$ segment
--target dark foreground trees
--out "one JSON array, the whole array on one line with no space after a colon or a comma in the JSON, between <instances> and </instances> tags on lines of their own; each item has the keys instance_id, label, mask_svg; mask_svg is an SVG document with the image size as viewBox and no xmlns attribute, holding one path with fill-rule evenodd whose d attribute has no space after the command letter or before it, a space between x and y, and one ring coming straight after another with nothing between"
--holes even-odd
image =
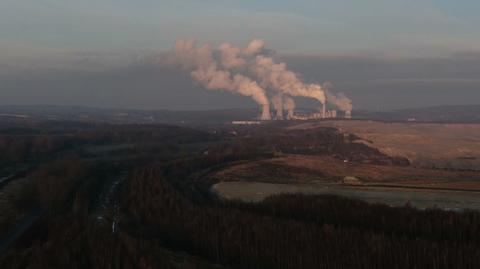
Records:
<instances>
[{"instance_id":1,"label":"dark foreground trees","mask_svg":"<svg viewBox=\"0 0 480 269\"><path fill-rule=\"evenodd\" d=\"M134 238L124 232L112 233L109 227L92 224L88 219L72 218L66 218L61 220L49 221L44 221L38 224L36 239L32 241L24 238L24 242L17 242L17 251L11 251L0 259L0 268L4 269L17 268L47 268L51 269L76 268L108 269L119 268L164 268L168 269L181 268L212 268L209 263L197 258L191 258L184 254L180 255L161 247L158 242Z\"/></svg>"},{"instance_id":2,"label":"dark foreground trees","mask_svg":"<svg viewBox=\"0 0 480 269\"><path fill-rule=\"evenodd\" d=\"M8 252L0 258L0 268L222 268L222 266L234 268L454 268L480 268L480 214L476 212L455 213L436 210L421 211L409 207L395 208L330 196L283 195L270 198L259 204L245 204L237 202L205 201L199 203L188 196L189 192L169 183L180 174L165 170L168 165L136 170L124 183L119 200L121 204L119 229L112 233L111 222L98 222L86 214L79 214L78 210L60 211L43 219ZM55 199L62 200L64 196L60 195ZM183 164L176 163L177 168Z\"/></svg>"},{"instance_id":3,"label":"dark foreground trees","mask_svg":"<svg viewBox=\"0 0 480 269\"><path fill-rule=\"evenodd\" d=\"M174 189L159 169L145 169L136 173L129 181L122 200L126 220L122 228L138 237L158 239L165 246L205 257L216 262L240 268L478 268L480 261L479 233L480 229L479 214L471 212L461 214L436 210L420 211L408 207L399 209L376 205L335 197L289 195L272 198L259 205L243 205L235 203L200 205L195 204Z\"/></svg>"},{"instance_id":4,"label":"dark foreground trees","mask_svg":"<svg viewBox=\"0 0 480 269\"><path fill-rule=\"evenodd\" d=\"M387 268L391 269L402 268L480 268L480 212L455 213L438 210L421 211L410 207L394 208L331 196L279 195L258 204L217 201L208 191L209 184L201 176L214 169L247 159L271 157L273 151L308 154L330 154L360 162L405 164L400 161L392 159L362 145L349 145L349 139L331 130L304 132L290 131L285 134L246 136L237 140L207 145L194 143L218 138L190 130L164 130L160 127L138 126L110 126L104 129L93 128L67 136L59 136L51 141L33 137L17 140L6 137L0 138L0 152L11 152L13 157L0 156L0 162L39 161L38 167L28 176L30 182L17 204L28 209L38 206L44 209L44 216L5 253L0 253L0 268L263 268ZM117 176L130 174L120 186L115 214L98 214L102 207L101 201ZM113 149L113 156L88 152L106 145L129 145L133 143L133 147ZM150 165L155 160L168 160L161 164ZM72 158L64 158L73 152L88 155L74 154ZM182 148L186 154L172 153ZM164 149L165 153L157 157L159 149ZM124 159L112 158L122 154ZM111 231L114 220L116 229Z\"/></svg>"}]
</instances>

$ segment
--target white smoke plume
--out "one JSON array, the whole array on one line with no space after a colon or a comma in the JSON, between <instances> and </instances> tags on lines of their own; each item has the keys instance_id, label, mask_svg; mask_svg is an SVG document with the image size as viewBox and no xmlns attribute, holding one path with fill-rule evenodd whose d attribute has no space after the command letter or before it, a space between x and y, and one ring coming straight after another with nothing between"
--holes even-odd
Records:
<instances>
[{"instance_id":1,"label":"white smoke plume","mask_svg":"<svg viewBox=\"0 0 480 269\"><path fill-rule=\"evenodd\" d=\"M249 43L247 47L243 50L244 54L249 55L253 55L259 53L263 50L265 46L265 42L262 40L258 39L254 39Z\"/></svg>"},{"instance_id":2,"label":"white smoke plume","mask_svg":"<svg viewBox=\"0 0 480 269\"><path fill-rule=\"evenodd\" d=\"M323 89L324 87L327 97L328 103L330 103L334 105L340 110L346 112L351 112L353 108L352 100L345 95L345 94L341 92L336 94L332 93L332 91L333 85L329 82L327 82L323 84Z\"/></svg>"},{"instance_id":3,"label":"white smoke plume","mask_svg":"<svg viewBox=\"0 0 480 269\"><path fill-rule=\"evenodd\" d=\"M221 63L223 67L229 69L242 67L246 64L246 60L242 58L240 54L242 53L241 49L238 48L229 43L223 43L218 48L220 52L221 56Z\"/></svg>"},{"instance_id":4,"label":"white smoke plume","mask_svg":"<svg viewBox=\"0 0 480 269\"><path fill-rule=\"evenodd\" d=\"M275 118L279 120L283 119L283 105L284 107L283 100L283 96L280 94L273 96L273 98L271 100L274 108L276 112L276 116Z\"/></svg>"},{"instance_id":5,"label":"white smoke plume","mask_svg":"<svg viewBox=\"0 0 480 269\"><path fill-rule=\"evenodd\" d=\"M270 51L265 48L265 42L258 39L253 39L245 49L238 48L229 43L222 44L219 48L221 55L221 60L222 66L228 69L243 68L243 71L251 74L255 76L263 87L276 91L276 96L280 96L283 94L313 98L324 104L326 103L326 97L325 92L320 84L306 84L301 81L295 73L287 69L286 63L275 63L274 59L264 53ZM274 97L272 101L278 117L279 113L278 97Z\"/></svg>"},{"instance_id":6,"label":"white smoke plume","mask_svg":"<svg viewBox=\"0 0 480 269\"><path fill-rule=\"evenodd\" d=\"M326 88L331 89L331 84L327 83L323 86L319 84L310 84L302 82L296 73L288 70L286 63L277 63L271 56L271 50L267 49L263 40L255 39L244 48L240 48L228 43L223 43L216 49L207 44L197 48L193 40L180 40L176 42L173 55L174 61L190 72L193 79L208 89L217 90L224 90L250 97L262 108L261 119L270 119L270 103L267 96L272 97L271 101L276 111L276 118L281 119L285 109L292 118L295 107L295 103L292 97L306 97L316 99L324 106L327 101L333 104L343 111L350 111L353 103L342 92L337 95L327 92Z\"/></svg>"},{"instance_id":7,"label":"white smoke plume","mask_svg":"<svg viewBox=\"0 0 480 269\"><path fill-rule=\"evenodd\" d=\"M299 96L313 98L325 105L326 99L325 93L320 84L306 84L301 81L296 74L288 69L286 63L276 63L273 58L263 53L270 51L265 48L264 41L257 39L253 39L245 49L238 48L226 42L220 46L221 54L221 61L223 66L228 69L235 68L245 68L258 79L260 84L265 88L269 88L281 94L287 94L291 96Z\"/></svg>"},{"instance_id":8,"label":"white smoke plume","mask_svg":"<svg viewBox=\"0 0 480 269\"><path fill-rule=\"evenodd\" d=\"M293 118L296 105L294 100L290 97L287 96L283 98L283 107L287 112L287 119L291 119Z\"/></svg>"},{"instance_id":9,"label":"white smoke plume","mask_svg":"<svg viewBox=\"0 0 480 269\"><path fill-rule=\"evenodd\" d=\"M269 108L270 108L269 102L265 90L258 85L255 81L241 74L232 75L228 69L222 69L221 66L231 68L235 67L241 63L240 59L236 55L235 49L231 54L233 45L223 44L219 49L214 51L209 44L197 48L194 40L180 40L176 42L174 49L174 60L184 68L191 71L191 77L208 89L217 90L224 90L250 97L262 107L262 113L260 117L263 121L271 119ZM220 53L223 60L219 63L214 57L214 53Z\"/></svg>"},{"instance_id":10,"label":"white smoke plume","mask_svg":"<svg viewBox=\"0 0 480 269\"><path fill-rule=\"evenodd\" d=\"M262 55L257 55L254 62L250 67L251 70L259 80L260 84L264 87L269 87L276 91L292 96L297 96L314 98L323 104L326 102L326 98L325 93L321 86L317 84L306 84L300 81L297 75L291 71L288 70L285 63L275 63L273 59Z\"/></svg>"}]
</instances>

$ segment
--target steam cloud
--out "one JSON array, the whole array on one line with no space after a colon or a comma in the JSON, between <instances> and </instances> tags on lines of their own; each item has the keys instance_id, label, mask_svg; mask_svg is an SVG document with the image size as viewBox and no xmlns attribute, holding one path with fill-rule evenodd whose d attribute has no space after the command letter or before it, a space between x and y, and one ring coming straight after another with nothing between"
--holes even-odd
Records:
<instances>
[{"instance_id":1,"label":"steam cloud","mask_svg":"<svg viewBox=\"0 0 480 269\"><path fill-rule=\"evenodd\" d=\"M294 115L294 111L296 106L295 102L291 97L287 97L283 99L285 100L284 101L283 106L287 111L287 119L292 119Z\"/></svg>"},{"instance_id":2,"label":"steam cloud","mask_svg":"<svg viewBox=\"0 0 480 269\"><path fill-rule=\"evenodd\" d=\"M200 83L208 89L217 90L225 90L251 97L254 101L262 107L261 119L266 120L270 119L269 102L265 90L259 86L256 82L247 77L240 74L233 75L227 70L220 67L213 55L214 52L210 45L207 44L197 48L193 40L180 40L175 43L174 54L175 58L185 69L190 70L192 78ZM237 64L235 55L229 55L225 54L225 57L232 60L224 63L229 67L233 67ZM225 50L219 49L221 51L229 52L230 48L225 48Z\"/></svg>"},{"instance_id":3,"label":"steam cloud","mask_svg":"<svg viewBox=\"0 0 480 269\"><path fill-rule=\"evenodd\" d=\"M282 95L275 95L272 99L272 103L276 112L276 119L283 119L283 112L284 108L283 97Z\"/></svg>"},{"instance_id":4,"label":"steam cloud","mask_svg":"<svg viewBox=\"0 0 480 269\"><path fill-rule=\"evenodd\" d=\"M302 82L296 74L288 69L286 63L276 63L270 55L271 51L266 48L263 40L255 39L244 48L239 48L229 43L224 43L214 49L208 44L197 47L194 40L181 40L177 41L174 48L173 57L174 62L181 65L184 69L190 71L191 77L208 89L215 90L224 90L250 97L261 107L262 111L260 118L265 121L271 119L269 96L275 110L277 119L283 119L284 110L287 110L287 117L292 119L295 107L295 101L290 97L306 97L318 100L324 106L328 100L340 109L351 109L351 101L343 94L334 95L329 93L319 84L307 84ZM332 84L326 84L329 88Z\"/></svg>"},{"instance_id":5,"label":"steam cloud","mask_svg":"<svg viewBox=\"0 0 480 269\"><path fill-rule=\"evenodd\" d=\"M345 94L341 92L335 95L331 90L334 86L329 82L327 82L323 84L323 89L324 87L327 96L328 102L334 105L340 110L346 112L351 112L353 108L352 102L350 98L348 98Z\"/></svg>"}]
</instances>

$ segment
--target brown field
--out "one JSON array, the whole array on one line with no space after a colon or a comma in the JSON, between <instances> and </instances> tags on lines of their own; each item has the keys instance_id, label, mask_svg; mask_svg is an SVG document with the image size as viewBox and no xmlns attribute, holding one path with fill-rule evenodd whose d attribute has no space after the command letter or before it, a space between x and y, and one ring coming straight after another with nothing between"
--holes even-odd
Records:
<instances>
[{"instance_id":1,"label":"brown field","mask_svg":"<svg viewBox=\"0 0 480 269\"><path fill-rule=\"evenodd\" d=\"M480 173L473 171L449 171L445 170L424 168L378 165L354 163L350 162L346 163L341 160L327 156L285 155L280 157L264 160L255 161L234 165L219 171L209 176L216 182L223 181L275 182L273 183L313 183L317 182L328 183L337 183L347 176L351 176L359 178L365 184L397 184L405 186L415 186L437 188L468 189L476 189L480 190Z\"/></svg>"},{"instance_id":2,"label":"brown field","mask_svg":"<svg viewBox=\"0 0 480 269\"><path fill-rule=\"evenodd\" d=\"M208 175L214 184L211 190L223 199L230 199L251 202L258 202L270 196L286 193L321 194L338 195L362 200L372 203L381 203L393 206L401 206L407 204L420 208L436 207L451 210L480 209L480 173L476 171L460 171L387 165L377 165L347 162L328 156L294 155L284 155L276 158L239 163ZM343 178L349 176L362 180L359 185L343 185Z\"/></svg>"},{"instance_id":3,"label":"brown field","mask_svg":"<svg viewBox=\"0 0 480 269\"><path fill-rule=\"evenodd\" d=\"M480 124L455 124L433 123L390 122L382 122L366 120L354 120L350 121L324 121L313 123L306 123L295 125L288 128L293 129L309 129L321 127L334 127L338 129L342 132L355 134L362 139L361 142L378 149L382 152L388 155L393 156L405 157L409 159L413 165L428 167L436 167L462 169L480 169Z\"/></svg>"},{"instance_id":4,"label":"brown field","mask_svg":"<svg viewBox=\"0 0 480 269\"><path fill-rule=\"evenodd\" d=\"M423 209L428 208L439 208L447 210L460 211L467 209L476 210L480 210L480 196L478 192L447 191L443 190L427 189L417 189L415 190L403 188L379 187L363 187L361 188L349 186L318 184L289 184L273 183L251 182L221 182L212 186L212 191L218 195L221 199L232 200L238 200L248 202L259 202L271 196L282 194L331 195L342 196L362 200L371 203L375 203L386 204L392 206L404 206L408 204L417 208Z\"/></svg>"}]
</instances>

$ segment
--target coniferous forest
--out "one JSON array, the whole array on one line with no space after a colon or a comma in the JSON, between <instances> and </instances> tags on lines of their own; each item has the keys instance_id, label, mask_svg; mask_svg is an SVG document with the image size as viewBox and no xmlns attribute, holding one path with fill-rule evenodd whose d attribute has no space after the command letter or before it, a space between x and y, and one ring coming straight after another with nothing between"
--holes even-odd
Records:
<instances>
[{"instance_id":1,"label":"coniferous forest","mask_svg":"<svg viewBox=\"0 0 480 269\"><path fill-rule=\"evenodd\" d=\"M280 194L269 197L262 202L252 203L221 199L210 191L211 182L203 175L234 163L275 157L280 150L285 154L298 154L308 139L320 145L301 154L355 156L360 162L366 158L382 165L408 166L405 160L390 158L373 149L357 144L350 146L353 138L344 138L333 129L324 129L309 133L283 133L265 140L264 134L253 134L246 129L243 138L234 138L227 132L211 132L167 126L65 126L34 126L27 129L7 128L0 139L2 151L2 167L14 167L10 164L22 163L24 170L13 171L14 177L4 188L14 191L15 198L8 207L12 214L1 219L2 237L13 237L17 226L19 235L13 241L3 240L0 256L0 268L370 268L480 268L480 213L476 211L447 211L435 208L420 210L408 204L400 208L330 195ZM305 136L292 145L291 136Z\"/></svg>"}]
</instances>

